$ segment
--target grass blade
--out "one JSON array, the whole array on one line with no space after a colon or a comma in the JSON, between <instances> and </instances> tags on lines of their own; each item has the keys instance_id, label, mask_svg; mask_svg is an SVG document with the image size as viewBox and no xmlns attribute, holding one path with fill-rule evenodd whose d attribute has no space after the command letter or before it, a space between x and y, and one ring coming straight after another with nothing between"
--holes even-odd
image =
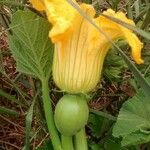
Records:
<instances>
[{"instance_id":1,"label":"grass blade","mask_svg":"<svg viewBox=\"0 0 150 150\"><path fill-rule=\"evenodd\" d=\"M19 100L14 97L16 96L13 96L7 93L0 89L0 97L4 97L8 99L9 101L14 102L20 105L23 105Z\"/></svg>"},{"instance_id":2,"label":"grass blade","mask_svg":"<svg viewBox=\"0 0 150 150\"><path fill-rule=\"evenodd\" d=\"M1 2L0 0L0 4L3 5L7 5L19 7L23 7L27 6L23 4L18 2L15 2L11 0L2 0Z\"/></svg>"},{"instance_id":3,"label":"grass blade","mask_svg":"<svg viewBox=\"0 0 150 150\"><path fill-rule=\"evenodd\" d=\"M37 96L35 96L33 101L30 107L26 116L26 120L25 118L26 122L26 126L25 137L25 145L23 149L24 150L29 150L30 148L30 134L32 125L33 115L35 101L37 97L38 94L35 95Z\"/></svg>"},{"instance_id":4,"label":"grass blade","mask_svg":"<svg viewBox=\"0 0 150 150\"><path fill-rule=\"evenodd\" d=\"M95 109L90 109L90 112L97 115L110 120L116 121L117 118L107 113L101 111L93 110Z\"/></svg>"},{"instance_id":5,"label":"grass blade","mask_svg":"<svg viewBox=\"0 0 150 150\"><path fill-rule=\"evenodd\" d=\"M127 7L127 14L128 18L133 19L133 14L131 6L131 2L129 0L126 7Z\"/></svg>"},{"instance_id":6,"label":"grass blade","mask_svg":"<svg viewBox=\"0 0 150 150\"><path fill-rule=\"evenodd\" d=\"M147 12L146 16L141 27L143 29L147 28L150 23L150 6Z\"/></svg>"},{"instance_id":7,"label":"grass blade","mask_svg":"<svg viewBox=\"0 0 150 150\"><path fill-rule=\"evenodd\" d=\"M20 114L16 111L5 107L0 106L0 114L13 115L18 116Z\"/></svg>"}]
</instances>

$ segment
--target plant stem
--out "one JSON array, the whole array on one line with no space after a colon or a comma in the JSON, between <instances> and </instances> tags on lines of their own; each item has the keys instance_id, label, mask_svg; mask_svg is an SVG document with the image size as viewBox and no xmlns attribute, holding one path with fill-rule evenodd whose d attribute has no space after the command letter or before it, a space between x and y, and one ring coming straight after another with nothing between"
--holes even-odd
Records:
<instances>
[{"instance_id":1,"label":"plant stem","mask_svg":"<svg viewBox=\"0 0 150 150\"><path fill-rule=\"evenodd\" d=\"M72 140L72 136L67 136L61 135L62 144L63 150L74 150L73 141Z\"/></svg>"},{"instance_id":2,"label":"plant stem","mask_svg":"<svg viewBox=\"0 0 150 150\"><path fill-rule=\"evenodd\" d=\"M87 140L85 130L85 128L81 129L75 136L75 144L76 150L88 150Z\"/></svg>"},{"instance_id":3,"label":"plant stem","mask_svg":"<svg viewBox=\"0 0 150 150\"><path fill-rule=\"evenodd\" d=\"M42 95L44 108L46 120L49 132L49 133L51 137L52 144L54 148L54 150L62 150L61 143L58 135L57 130L55 126L54 121L52 109L51 100L49 95L49 91L48 80L44 79L46 80L42 80Z\"/></svg>"}]
</instances>

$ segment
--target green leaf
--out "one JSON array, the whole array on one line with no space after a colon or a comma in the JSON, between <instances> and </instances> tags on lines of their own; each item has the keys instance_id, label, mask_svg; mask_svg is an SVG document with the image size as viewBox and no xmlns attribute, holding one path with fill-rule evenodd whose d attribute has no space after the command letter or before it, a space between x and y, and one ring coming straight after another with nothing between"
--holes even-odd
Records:
<instances>
[{"instance_id":1,"label":"green leaf","mask_svg":"<svg viewBox=\"0 0 150 150\"><path fill-rule=\"evenodd\" d=\"M37 77L42 80L44 77L49 78L51 70L52 59L53 51L53 46L48 37L48 35L50 28L50 24L44 19L29 11L22 11L20 10L13 14L11 23L10 27L13 31L13 35L9 35L9 42L10 48L15 59L17 64L17 70L23 73L29 74L34 76Z\"/></svg>"},{"instance_id":2,"label":"green leaf","mask_svg":"<svg viewBox=\"0 0 150 150\"><path fill-rule=\"evenodd\" d=\"M89 145L89 146L91 149L92 150L137 150L135 149L130 149L133 147L128 147L128 149L124 147L121 147L121 143L120 139L112 137L110 134L105 134L105 136L103 135L101 140L97 143L98 142L94 142L92 141Z\"/></svg>"},{"instance_id":3,"label":"green leaf","mask_svg":"<svg viewBox=\"0 0 150 150\"><path fill-rule=\"evenodd\" d=\"M138 132L133 132L135 133L130 134L123 138L122 142L122 146L131 145L136 145L140 144L147 143L150 141L150 134L141 133L140 131L136 131Z\"/></svg>"},{"instance_id":4,"label":"green leaf","mask_svg":"<svg viewBox=\"0 0 150 150\"><path fill-rule=\"evenodd\" d=\"M119 55L118 54L113 46L110 52L109 50L109 53L108 53L106 58L105 59L103 70L103 73L105 77L111 81L112 81L116 80L114 81L119 82L119 80L121 76L120 76L122 72L122 69L128 66L125 65L125 63L121 56ZM116 43L119 44L122 46L123 45L124 47L125 43L126 42L119 41Z\"/></svg>"},{"instance_id":5,"label":"green leaf","mask_svg":"<svg viewBox=\"0 0 150 150\"><path fill-rule=\"evenodd\" d=\"M124 103L119 113L119 115L113 129L113 136L118 137L122 137L122 145L128 145L128 144L132 145L144 143L150 141L150 102L148 98L144 96L142 91L141 90L138 94Z\"/></svg>"},{"instance_id":6,"label":"green leaf","mask_svg":"<svg viewBox=\"0 0 150 150\"><path fill-rule=\"evenodd\" d=\"M99 144L92 144L90 145L91 149L92 150L104 150L104 148Z\"/></svg>"},{"instance_id":7,"label":"green leaf","mask_svg":"<svg viewBox=\"0 0 150 150\"><path fill-rule=\"evenodd\" d=\"M105 149L108 150L123 150L121 148L121 144L116 142L116 141L110 138L111 139L107 139L107 140L104 144Z\"/></svg>"},{"instance_id":8,"label":"green leaf","mask_svg":"<svg viewBox=\"0 0 150 150\"><path fill-rule=\"evenodd\" d=\"M89 117L89 122L88 120L89 124L90 129L91 127L92 133L93 135L97 137L100 137L101 133L101 129L103 125L104 119L105 118L102 118L94 114L90 114Z\"/></svg>"}]
</instances>

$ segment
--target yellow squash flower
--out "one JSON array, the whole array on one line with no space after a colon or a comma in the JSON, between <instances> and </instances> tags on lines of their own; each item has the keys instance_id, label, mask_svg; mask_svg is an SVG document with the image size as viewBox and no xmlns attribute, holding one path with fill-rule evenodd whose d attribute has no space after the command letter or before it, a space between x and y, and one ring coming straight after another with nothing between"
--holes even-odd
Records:
<instances>
[{"instance_id":1,"label":"yellow squash flower","mask_svg":"<svg viewBox=\"0 0 150 150\"><path fill-rule=\"evenodd\" d=\"M54 59L53 64L53 78L57 86L61 89L67 92L74 93L85 93L90 91L95 88L100 78L101 73L104 59L111 45L109 41L104 35L99 33L96 28L92 25L82 16L65 0L34 0L30 0L33 6L38 10L44 10L46 13L49 21L53 26L49 34L49 36L55 45ZM99 17L95 17L95 12L94 8L90 5L85 4L81 4L80 7L86 14L90 16L93 20L99 27L104 32L114 41L118 39L125 39L131 48L132 52L132 56L136 63L140 64L144 62L141 58L141 50L143 45L135 34L130 30L106 18L101 15ZM133 21L127 18L124 13L120 12L116 12L116 14L113 10L109 9L103 12L104 15L112 16L125 22L132 25L135 25ZM78 5L76 1L74 2Z\"/></svg>"}]
</instances>

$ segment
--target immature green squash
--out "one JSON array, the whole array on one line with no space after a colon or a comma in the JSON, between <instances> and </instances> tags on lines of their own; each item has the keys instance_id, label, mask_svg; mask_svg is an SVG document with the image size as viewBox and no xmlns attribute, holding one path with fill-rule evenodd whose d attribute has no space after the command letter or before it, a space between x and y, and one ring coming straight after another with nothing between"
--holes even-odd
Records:
<instances>
[{"instance_id":1,"label":"immature green squash","mask_svg":"<svg viewBox=\"0 0 150 150\"><path fill-rule=\"evenodd\" d=\"M87 122L89 113L88 104L87 106L86 98L82 96L76 95L66 95L61 98L56 106L55 111L54 117L56 126L60 133L67 136L71 136L75 134L85 126Z\"/></svg>"}]
</instances>

